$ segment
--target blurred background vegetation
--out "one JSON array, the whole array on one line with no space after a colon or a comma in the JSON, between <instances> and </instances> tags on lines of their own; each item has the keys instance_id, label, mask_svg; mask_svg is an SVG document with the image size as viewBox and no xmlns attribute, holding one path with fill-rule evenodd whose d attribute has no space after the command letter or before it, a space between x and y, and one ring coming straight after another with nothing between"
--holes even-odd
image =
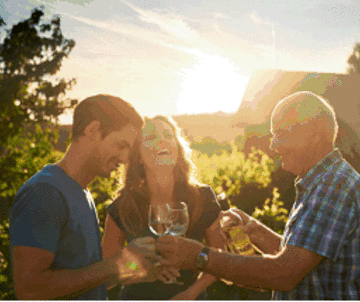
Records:
<instances>
[{"instance_id":1,"label":"blurred background vegetation","mask_svg":"<svg viewBox=\"0 0 360 302\"><path fill-rule=\"evenodd\" d=\"M60 26L60 18L56 17L46 22L42 21L43 13L41 9L36 9L27 20L22 21L10 28L0 19L0 28L6 33L0 44L0 132L0 208L0 299L15 299L12 284L8 231L8 219L14 197L20 186L45 165L59 161L67 147L59 148L58 143L62 128L58 124L58 117L64 112L73 108L78 101L66 98L66 92L76 83L74 79L67 80L54 78L61 66L62 61L68 56L75 45L74 41L63 37ZM290 209L294 199L293 175L282 170L276 157L268 150L269 136L262 136L263 129L249 129L244 135L239 135L230 143L219 142L210 136L195 140L188 136L193 150L198 180L211 186L217 194L225 192L233 206L241 209L260 220L277 232L282 233ZM124 171L117 171L108 179L96 178L89 187L97 205L101 228L104 224L106 206L110 203L119 186L119 175ZM228 285L218 281L208 289L210 299L215 300L250 299L270 299L270 293L260 293ZM349 60L349 72L359 72L359 44L356 44L353 54Z\"/></svg>"}]
</instances>

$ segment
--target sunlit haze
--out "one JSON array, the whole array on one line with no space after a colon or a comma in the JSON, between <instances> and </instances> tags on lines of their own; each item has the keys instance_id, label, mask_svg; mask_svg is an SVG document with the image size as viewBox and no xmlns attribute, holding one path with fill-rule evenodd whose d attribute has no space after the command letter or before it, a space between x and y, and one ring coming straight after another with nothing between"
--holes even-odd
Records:
<instances>
[{"instance_id":1,"label":"sunlit haze","mask_svg":"<svg viewBox=\"0 0 360 302\"><path fill-rule=\"evenodd\" d=\"M65 37L76 41L76 46L64 62L58 77L77 78L77 84L67 96L81 100L88 96L101 93L113 94L131 102L142 115L153 116L157 114L171 115L209 113L221 111L229 113L237 111L250 76L254 70L271 68L284 70L341 73L345 73L348 59L356 42L360 42L360 4L359 0L279 1L257 0L228 1L216 0L205 1L193 0L189 1L105 0L4 0L0 6L0 14L9 26L29 16L32 9L43 4L47 17L57 14L61 16L61 27ZM61 118L61 123L71 123L71 113Z\"/></svg>"}]
</instances>

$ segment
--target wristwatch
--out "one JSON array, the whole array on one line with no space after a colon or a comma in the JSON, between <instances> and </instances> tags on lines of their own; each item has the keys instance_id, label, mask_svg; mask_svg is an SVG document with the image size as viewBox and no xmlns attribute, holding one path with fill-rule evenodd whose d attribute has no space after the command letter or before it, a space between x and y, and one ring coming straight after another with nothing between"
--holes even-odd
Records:
<instances>
[{"instance_id":1,"label":"wristwatch","mask_svg":"<svg viewBox=\"0 0 360 302\"><path fill-rule=\"evenodd\" d=\"M208 255L210 251L210 248L208 247L204 247L200 253L196 255L196 265L198 269L202 271L205 267L208 262Z\"/></svg>"}]
</instances>

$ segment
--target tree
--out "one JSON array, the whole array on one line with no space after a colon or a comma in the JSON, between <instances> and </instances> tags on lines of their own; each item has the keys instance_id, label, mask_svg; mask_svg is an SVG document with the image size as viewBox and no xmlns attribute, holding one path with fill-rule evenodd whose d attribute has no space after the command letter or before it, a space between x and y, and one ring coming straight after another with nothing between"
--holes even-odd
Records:
<instances>
[{"instance_id":1,"label":"tree","mask_svg":"<svg viewBox=\"0 0 360 302\"><path fill-rule=\"evenodd\" d=\"M63 79L55 80L51 78L60 69L62 60L67 57L74 46L76 42L64 38L60 29L60 17L55 17L48 23L40 22L44 14L41 9L35 9L32 13L30 18L18 23L8 30L5 38L0 47L0 93L1 97L0 110L0 145L4 146L9 138L17 135L23 126L32 122L57 121L58 116L75 103L67 105L64 99L65 93L75 83L74 79L67 81Z\"/></svg>"},{"instance_id":2,"label":"tree","mask_svg":"<svg viewBox=\"0 0 360 302\"><path fill-rule=\"evenodd\" d=\"M356 44L353 49L353 52L349 58L347 62L349 65L348 70L349 74L355 73L359 73L360 75L360 43L356 43Z\"/></svg>"},{"instance_id":3,"label":"tree","mask_svg":"<svg viewBox=\"0 0 360 302\"><path fill-rule=\"evenodd\" d=\"M63 59L67 57L75 45L75 41L65 39L60 28L60 18L55 16L48 23L42 20L44 14L42 9L35 9L29 18L16 24L11 29L5 29L5 36L0 45L0 129L1 133L0 140L0 232L0 299L14 299L11 278L8 232L8 217L15 194L22 184L46 163L53 162L59 159L60 154L56 153L53 146L57 139L58 135L56 128L58 117L66 110L75 106L77 101L66 98L66 91L75 84L75 80L54 79L54 75L59 71ZM0 18L0 28L5 28L5 22Z\"/></svg>"}]
</instances>

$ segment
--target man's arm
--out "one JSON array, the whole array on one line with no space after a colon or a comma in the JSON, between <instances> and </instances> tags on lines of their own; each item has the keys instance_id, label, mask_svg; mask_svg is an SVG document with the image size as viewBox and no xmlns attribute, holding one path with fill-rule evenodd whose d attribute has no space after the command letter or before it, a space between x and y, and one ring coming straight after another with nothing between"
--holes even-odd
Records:
<instances>
[{"instance_id":1,"label":"man's arm","mask_svg":"<svg viewBox=\"0 0 360 302\"><path fill-rule=\"evenodd\" d=\"M236 284L257 288L267 288L276 290L289 291L293 289L300 280L322 261L322 256L313 252L299 247L291 246L287 246L281 252L276 255L263 255L262 257L240 256L228 253L219 252L213 249L209 254L209 261L204 270L204 271L217 277L234 282ZM167 236L162 236L157 241L157 246L163 257L162 264L167 266L170 263L183 269L191 269L196 270L195 257L201 251L204 246L197 242L189 239Z\"/></svg>"},{"instance_id":2,"label":"man's arm","mask_svg":"<svg viewBox=\"0 0 360 302\"><path fill-rule=\"evenodd\" d=\"M13 271L15 292L18 299L23 300L43 300L52 299L65 296L75 296L87 291L105 282L109 278L116 275L116 266L113 260L109 259L81 269L75 270L56 270L52 271L50 268L54 258L54 253L43 249L25 246L15 246L13 249Z\"/></svg>"},{"instance_id":3,"label":"man's arm","mask_svg":"<svg viewBox=\"0 0 360 302\"><path fill-rule=\"evenodd\" d=\"M144 251L144 246L138 248L134 245L124 249L112 257L80 269L74 269L52 270L50 268L54 258L54 253L43 249L25 246L17 246L13 247L13 271L15 292L18 299L25 300L44 300L53 299L61 297L73 297L81 294L105 282L111 278L116 278L118 282L129 283L139 282L143 280L156 280L152 273L152 266L149 259L155 256L155 249L151 249ZM129 262L136 265L129 266Z\"/></svg>"},{"instance_id":4,"label":"man's arm","mask_svg":"<svg viewBox=\"0 0 360 302\"><path fill-rule=\"evenodd\" d=\"M303 248L292 246L287 246L278 255L264 255L261 257L250 257L233 255L228 253L221 253L211 250L209 257L209 262L203 270L218 277L233 281L234 283L256 288L265 288L275 290L290 291L314 268L319 264L323 257L322 256Z\"/></svg>"}]
</instances>

